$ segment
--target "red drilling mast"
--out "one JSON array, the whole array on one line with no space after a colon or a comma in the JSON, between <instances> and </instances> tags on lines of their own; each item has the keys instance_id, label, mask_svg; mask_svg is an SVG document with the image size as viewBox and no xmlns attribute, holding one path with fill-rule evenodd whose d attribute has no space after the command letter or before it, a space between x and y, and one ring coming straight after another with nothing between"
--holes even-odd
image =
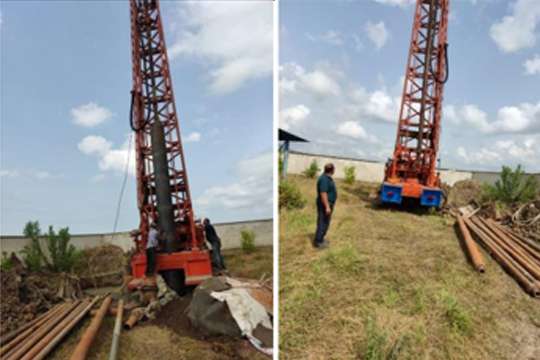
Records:
<instances>
[{"instance_id":1,"label":"red drilling mast","mask_svg":"<svg viewBox=\"0 0 540 360\"><path fill-rule=\"evenodd\" d=\"M442 199L439 175L436 170L441 121L443 94L444 85L448 78L447 35L449 0L417 0L403 91L394 154L386 165L384 182L381 189L381 202L401 204L403 198L419 199L422 206L440 207Z\"/></svg>"},{"instance_id":2,"label":"red drilling mast","mask_svg":"<svg viewBox=\"0 0 540 360\"><path fill-rule=\"evenodd\" d=\"M184 284L190 285L197 284L212 275L211 263L208 252L205 248L202 228L194 219L191 197L180 133L158 0L130 0L132 63L133 81L130 125L135 134L137 197L140 219L139 232L135 239L137 251L131 261L132 272L135 278L143 278L146 267L145 251L150 223L155 221L164 234L163 252L158 253L156 260L156 270L162 274L170 287L180 291Z\"/></svg>"}]
</instances>

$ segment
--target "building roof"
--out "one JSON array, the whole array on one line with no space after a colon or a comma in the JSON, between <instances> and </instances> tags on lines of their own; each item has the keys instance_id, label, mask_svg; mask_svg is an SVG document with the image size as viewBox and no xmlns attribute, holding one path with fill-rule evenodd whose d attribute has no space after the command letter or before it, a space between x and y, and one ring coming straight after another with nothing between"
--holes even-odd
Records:
<instances>
[{"instance_id":1,"label":"building roof","mask_svg":"<svg viewBox=\"0 0 540 360\"><path fill-rule=\"evenodd\" d=\"M279 141L301 142L309 142L309 141L291 133L281 129L277 129L279 130Z\"/></svg>"}]
</instances>

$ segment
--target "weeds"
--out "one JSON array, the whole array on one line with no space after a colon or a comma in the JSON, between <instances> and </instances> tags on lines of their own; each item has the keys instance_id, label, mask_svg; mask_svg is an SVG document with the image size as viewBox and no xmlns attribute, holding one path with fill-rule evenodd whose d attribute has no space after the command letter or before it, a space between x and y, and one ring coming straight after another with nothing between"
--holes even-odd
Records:
<instances>
[{"instance_id":1,"label":"weeds","mask_svg":"<svg viewBox=\"0 0 540 360\"><path fill-rule=\"evenodd\" d=\"M28 221L23 231L24 236L30 239L30 244L24 246L21 252L24 261L29 270L34 271L40 271L42 268L46 259L43 253L39 242L39 238L41 235L41 230L38 221Z\"/></svg>"},{"instance_id":2,"label":"weeds","mask_svg":"<svg viewBox=\"0 0 540 360\"><path fill-rule=\"evenodd\" d=\"M355 181L355 172L356 168L353 166L349 166L351 167L345 167L344 170L345 177L344 182L347 184L352 185Z\"/></svg>"},{"instance_id":3,"label":"weeds","mask_svg":"<svg viewBox=\"0 0 540 360\"><path fill-rule=\"evenodd\" d=\"M305 169L303 173L306 177L311 178L315 178L318 173L319 173L321 169L320 169L316 160L313 160L308 168Z\"/></svg>"},{"instance_id":4,"label":"weeds","mask_svg":"<svg viewBox=\"0 0 540 360\"><path fill-rule=\"evenodd\" d=\"M445 315L452 329L463 335L468 335L471 331L472 325L472 321L469 314L458 302L456 298L445 290L440 292L440 299L442 303L445 313Z\"/></svg>"},{"instance_id":5,"label":"weeds","mask_svg":"<svg viewBox=\"0 0 540 360\"><path fill-rule=\"evenodd\" d=\"M482 191L482 198L486 201L499 201L506 204L519 203L526 202L534 199L539 190L538 184L535 178L525 174L520 165L514 170L504 165L499 179L496 181L494 185L484 184Z\"/></svg>"},{"instance_id":6,"label":"weeds","mask_svg":"<svg viewBox=\"0 0 540 360\"><path fill-rule=\"evenodd\" d=\"M362 268L362 260L357 249L351 246L347 246L335 249L331 248L321 259L322 261L327 263L331 265L331 267L340 272L347 274L357 274L361 272Z\"/></svg>"},{"instance_id":7,"label":"weeds","mask_svg":"<svg viewBox=\"0 0 540 360\"><path fill-rule=\"evenodd\" d=\"M256 236L254 231L250 230L242 230L241 233L241 247L244 253L253 253L255 250L255 238Z\"/></svg>"},{"instance_id":8,"label":"weeds","mask_svg":"<svg viewBox=\"0 0 540 360\"><path fill-rule=\"evenodd\" d=\"M11 258L8 256L7 252L3 251L2 252L2 256L0 262L0 269L4 271L7 271L11 269L13 265Z\"/></svg>"},{"instance_id":9,"label":"weeds","mask_svg":"<svg viewBox=\"0 0 540 360\"><path fill-rule=\"evenodd\" d=\"M372 317L368 317L365 330L366 336L366 341L365 350L363 355L363 359L368 360L383 360L387 358L385 349L387 344L387 334L382 330L378 327L375 321Z\"/></svg>"},{"instance_id":10,"label":"weeds","mask_svg":"<svg viewBox=\"0 0 540 360\"><path fill-rule=\"evenodd\" d=\"M282 180L279 184L279 208L291 209L299 209L305 206L306 202L297 186L293 183L287 182L286 180Z\"/></svg>"}]
</instances>

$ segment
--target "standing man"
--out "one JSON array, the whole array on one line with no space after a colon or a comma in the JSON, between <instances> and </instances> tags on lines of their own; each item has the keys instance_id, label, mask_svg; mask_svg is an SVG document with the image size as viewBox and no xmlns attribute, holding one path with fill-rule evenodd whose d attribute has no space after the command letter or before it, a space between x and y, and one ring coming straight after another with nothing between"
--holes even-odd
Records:
<instances>
[{"instance_id":1,"label":"standing man","mask_svg":"<svg viewBox=\"0 0 540 360\"><path fill-rule=\"evenodd\" d=\"M147 257L146 276L148 277L153 276L155 272L155 265L156 253L158 246L158 238L159 234L156 223L152 221L148 235L148 239L146 247L146 259Z\"/></svg>"},{"instance_id":2,"label":"standing man","mask_svg":"<svg viewBox=\"0 0 540 360\"><path fill-rule=\"evenodd\" d=\"M324 238L329 228L331 217L337 197L337 190L332 176L335 169L333 163L329 163L324 166L324 173L318 178L317 185L317 225L314 242L315 247L320 249L328 247L329 243Z\"/></svg>"},{"instance_id":3,"label":"standing man","mask_svg":"<svg viewBox=\"0 0 540 360\"><path fill-rule=\"evenodd\" d=\"M212 261L215 265L217 271L222 271L226 270L223 257L221 253L221 241L215 229L208 218L205 218L203 224L204 222L204 227L207 241L211 244L212 248Z\"/></svg>"}]
</instances>

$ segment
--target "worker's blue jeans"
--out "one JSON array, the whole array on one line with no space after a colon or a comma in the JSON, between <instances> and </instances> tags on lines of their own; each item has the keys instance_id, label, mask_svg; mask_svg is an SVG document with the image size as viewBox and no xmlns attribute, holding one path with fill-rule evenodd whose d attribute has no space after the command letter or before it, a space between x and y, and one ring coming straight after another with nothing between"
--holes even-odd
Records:
<instances>
[{"instance_id":1,"label":"worker's blue jeans","mask_svg":"<svg viewBox=\"0 0 540 360\"><path fill-rule=\"evenodd\" d=\"M222 257L221 250L221 245L219 244L212 244L212 261L214 265L214 267L218 270L224 270L226 269L223 256Z\"/></svg>"},{"instance_id":2,"label":"worker's blue jeans","mask_svg":"<svg viewBox=\"0 0 540 360\"><path fill-rule=\"evenodd\" d=\"M327 232L330 225L331 217L334 208L334 204L330 204L332 211L330 215L326 214L324 206L321 201L317 199L317 226L315 236L315 245L318 246L324 242L324 238Z\"/></svg>"}]
</instances>

